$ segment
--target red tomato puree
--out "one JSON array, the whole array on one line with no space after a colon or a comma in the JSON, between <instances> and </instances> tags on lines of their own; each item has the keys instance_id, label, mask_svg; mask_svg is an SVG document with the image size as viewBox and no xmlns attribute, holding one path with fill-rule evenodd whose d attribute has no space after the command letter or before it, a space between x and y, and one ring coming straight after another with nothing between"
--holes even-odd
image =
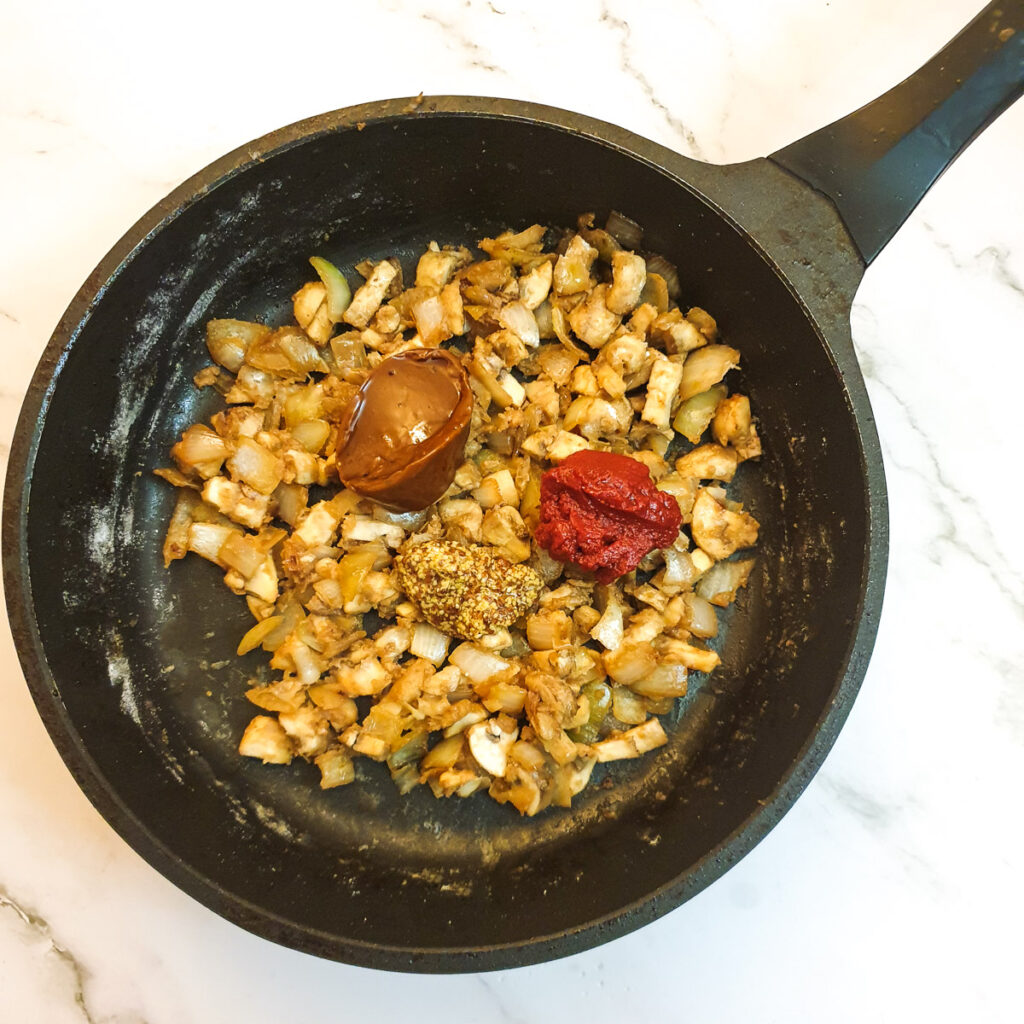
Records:
<instances>
[{"instance_id":1,"label":"red tomato puree","mask_svg":"<svg viewBox=\"0 0 1024 1024\"><path fill-rule=\"evenodd\" d=\"M571 454L558 466L544 473L541 479L540 519L535 534L537 541L555 558L593 572L600 582L606 583L634 569L647 553L654 549L670 546L676 540L681 524L681 514L677 503L671 495L657 490L645 465L627 456L589 450Z\"/></svg>"}]
</instances>

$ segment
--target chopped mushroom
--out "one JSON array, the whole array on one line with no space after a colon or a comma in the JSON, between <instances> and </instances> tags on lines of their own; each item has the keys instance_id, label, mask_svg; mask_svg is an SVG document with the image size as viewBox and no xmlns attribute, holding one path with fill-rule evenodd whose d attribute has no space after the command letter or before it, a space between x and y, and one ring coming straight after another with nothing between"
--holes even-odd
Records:
<instances>
[{"instance_id":1,"label":"chopped mushroom","mask_svg":"<svg viewBox=\"0 0 1024 1024\"><path fill-rule=\"evenodd\" d=\"M239 753L243 756L261 759L264 763L287 764L291 762L293 755L291 743L285 730L276 718L265 716L256 716L250 722L242 736L239 746Z\"/></svg>"},{"instance_id":2,"label":"chopped mushroom","mask_svg":"<svg viewBox=\"0 0 1024 1024\"><path fill-rule=\"evenodd\" d=\"M467 249L453 250L449 249L439 250L434 242L418 260L414 286L419 288L423 287L438 291L449 283L456 269L470 262L471 256Z\"/></svg>"},{"instance_id":3,"label":"chopped mushroom","mask_svg":"<svg viewBox=\"0 0 1024 1024\"><path fill-rule=\"evenodd\" d=\"M388 290L398 274L398 270L394 264L386 259L375 266L370 276L356 292L343 317L345 322L361 329L366 327L382 303Z\"/></svg>"},{"instance_id":4,"label":"chopped mushroom","mask_svg":"<svg viewBox=\"0 0 1024 1024\"><path fill-rule=\"evenodd\" d=\"M597 250L586 242L578 233L571 240L564 254L559 257L553 270L553 284L555 292L560 295L576 294L587 291L591 284L590 271L598 255Z\"/></svg>"},{"instance_id":5,"label":"chopped mushroom","mask_svg":"<svg viewBox=\"0 0 1024 1024\"><path fill-rule=\"evenodd\" d=\"M553 278L553 265L549 260L537 265L521 277L519 281L520 302L529 310L535 310L546 300L551 289Z\"/></svg>"},{"instance_id":6,"label":"chopped mushroom","mask_svg":"<svg viewBox=\"0 0 1024 1024\"><path fill-rule=\"evenodd\" d=\"M563 425L568 430L578 430L585 438L592 440L626 434L630 427L632 419L632 409L628 402L621 398L613 401L598 397L580 396L571 403L565 413Z\"/></svg>"},{"instance_id":7,"label":"chopped mushroom","mask_svg":"<svg viewBox=\"0 0 1024 1024\"><path fill-rule=\"evenodd\" d=\"M684 367L677 363L661 356L652 365L647 387L647 396L641 415L642 420L662 430L668 430L672 413Z\"/></svg>"},{"instance_id":8,"label":"chopped mushroom","mask_svg":"<svg viewBox=\"0 0 1024 1024\"><path fill-rule=\"evenodd\" d=\"M584 300L573 309L568 318L572 329L578 338L594 349L600 348L610 337L621 322L621 317L607 307L608 286L603 284L595 287Z\"/></svg>"},{"instance_id":9,"label":"chopped mushroom","mask_svg":"<svg viewBox=\"0 0 1024 1024\"><path fill-rule=\"evenodd\" d=\"M293 309L296 321L306 332L312 341L320 345L324 344L330 337L333 331L333 323L329 315L327 301L327 289L321 281L307 283L293 297Z\"/></svg>"},{"instance_id":10,"label":"chopped mushroom","mask_svg":"<svg viewBox=\"0 0 1024 1024\"><path fill-rule=\"evenodd\" d=\"M620 315L628 314L638 303L646 281L646 261L641 257L628 252L618 251L613 254L612 259L613 282L607 297L607 306L613 312Z\"/></svg>"},{"instance_id":11,"label":"chopped mushroom","mask_svg":"<svg viewBox=\"0 0 1024 1024\"><path fill-rule=\"evenodd\" d=\"M658 718L650 718L644 723L596 744L592 748L598 762L604 762L635 758L650 750L654 749L667 743L667 737Z\"/></svg>"},{"instance_id":12,"label":"chopped mushroom","mask_svg":"<svg viewBox=\"0 0 1024 1024\"><path fill-rule=\"evenodd\" d=\"M756 519L748 513L730 510L713 497L706 487L698 491L692 510L691 527L694 539L701 549L716 560L727 558L737 550L752 546L757 540L759 525Z\"/></svg>"},{"instance_id":13,"label":"chopped mushroom","mask_svg":"<svg viewBox=\"0 0 1024 1024\"><path fill-rule=\"evenodd\" d=\"M673 354L690 352L707 344L707 339L690 320L684 318L680 310L673 309L658 316L651 325L650 332L652 339L664 344L666 351Z\"/></svg>"},{"instance_id":14,"label":"chopped mushroom","mask_svg":"<svg viewBox=\"0 0 1024 1024\"><path fill-rule=\"evenodd\" d=\"M270 502L269 495L261 494L244 484L240 484L223 477L214 477L207 481L202 490L202 499L233 521L252 529L259 529L270 517Z\"/></svg>"},{"instance_id":15,"label":"chopped mushroom","mask_svg":"<svg viewBox=\"0 0 1024 1024\"><path fill-rule=\"evenodd\" d=\"M738 466L739 456L735 450L712 444L706 444L697 447L675 461L675 469L680 476L716 480L727 482L732 480Z\"/></svg>"},{"instance_id":16,"label":"chopped mushroom","mask_svg":"<svg viewBox=\"0 0 1024 1024\"><path fill-rule=\"evenodd\" d=\"M470 726L466 731L470 751L482 769L496 777L504 776L507 766L509 753L518 736L518 729L504 731L495 719L488 719Z\"/></svg>"},{"instance_id":17,"label":"chopped mushroom","mask_svg":"<svg viewBox=\"0 0 1024 1024\"><path fill-rule=\"evenodd\" d=\"M330 725L325 715L313 705L307 704L292 712L281 712L278 716L278 721L291 741L296 753L308 759L318 756L326 751L330 740Z\"/></svg>"},{"instance_id":18,"label":"chopped mushroom","mask_svg":"<svg viewBox=\"0 0 1024 1024\"><path fill-rule=\"evenodd\" d=\"M740 460L755 458L762 454L761 444L752 420L749 400L746 396L737 394L724 399L717 407L711 422L712 433L719 444L732 446Z\"/></svg>"}]
</instances>

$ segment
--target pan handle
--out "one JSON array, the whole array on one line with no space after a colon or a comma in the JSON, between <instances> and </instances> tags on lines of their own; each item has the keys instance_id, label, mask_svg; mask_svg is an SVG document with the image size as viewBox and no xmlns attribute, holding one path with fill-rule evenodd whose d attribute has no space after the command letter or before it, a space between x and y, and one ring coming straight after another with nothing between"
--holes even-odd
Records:
<instances>
[{"instance_id":1,"label":"pan handle","mask_svg":"<svg viewBox=\"0 0 1024 1024\"><path fill-rule=\"evenodd\" d=\"M1024 92L1024 0L999 0L988 5L965 29L921 69L876 100L845 117L772 154L770 158L828 196L834 202L866 264L870 264L946 168L969 142Z\"/></svg>"}]
</instances>

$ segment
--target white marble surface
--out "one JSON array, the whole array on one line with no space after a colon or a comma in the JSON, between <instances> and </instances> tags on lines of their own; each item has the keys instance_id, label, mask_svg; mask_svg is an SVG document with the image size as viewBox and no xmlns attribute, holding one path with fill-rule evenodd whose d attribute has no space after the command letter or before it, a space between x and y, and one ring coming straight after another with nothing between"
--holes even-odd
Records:
<instances>
[{"instance_id":1,"label":"white marble surface","mask_svg":"<svg viewBox=\"0 0 1024 1024\"><path fill-rule=\"evenodd\" d=\"M0 642L0 1021L186 1024L243 1020L251 1024L325 1016L337 1020L501 1021L662 1019L704 1021L1019 1021L1024 1013L1019 983L1024 863L1024 544L1018 389L1024 379L1024 104L1019 104L983 135L938 184L864 278L852 320L884 446L892 515L892 566L876 651L859 700L831 756L795 809L741 864L698 898L638 933L556 964L486 975L453 977L392 976L326 962L273 945L231 926L176 890L121 841L81 795L43 730L24 684L5 620ZM606 118L686 153L718 163L763 155L863 103L911 72L972 17L981 0L774 0L739 2L402 0L311 6L180 1L173 5L8 1L0 14L0 460L4 461L31 369L66 304L110 244L150 205L212 158L283 123L368 99L419 93L492 94L546 102Z\"/></svg>"}]
</instances>

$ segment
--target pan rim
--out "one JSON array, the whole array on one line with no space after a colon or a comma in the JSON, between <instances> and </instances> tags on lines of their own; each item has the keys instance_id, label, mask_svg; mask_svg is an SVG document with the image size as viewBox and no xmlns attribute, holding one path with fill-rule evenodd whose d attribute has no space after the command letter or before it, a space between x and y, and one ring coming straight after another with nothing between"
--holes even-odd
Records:
<instances>
[{"instance_id":1,"label":"pan rim","mask_svg":"<svg viewBox=\"0 0 1024 1024\"><path fill-rule=\"evenodd\" d=\"M142 215L106 253L72 299L49 339L29 385L12 440L3 498L2 552L4 589L12 633L29 690L52 741L81 790L115 831L158 872L201 904L252 933L308 953L361 966L426 973L494 970L545 962L582 951L621 936L668 913L711 884L757 845L790 809L823 762L851 708L868 666L882 604L888 546L887 508L881 454L866 394L851 394L861 450L868 536L863 560L856 620L827 709L783 776L774 782L758 810L686 871L649 894L613 912L566 930L519 941L475 947L404 948L344 938L286 920L224 889L173 854L121 801L114 786L93 762L59 695L36 624L28 559L27 520L35 461L51 397L59 383L64 361L109 286L130 265L135 254L196 201L261 160L323 135L368 124L434 115L516 120L574 133L651 165L710 206L752 245L799 301L838 371L861 380L853 352L835 351L796 291L751 236L715 204L666 165L665 156L684 163L688 159L617 126L556 107L493 97L440 96L383 100L335 110L297 121L235 148L192 175Z\"/></svg>"}]
</instances>

